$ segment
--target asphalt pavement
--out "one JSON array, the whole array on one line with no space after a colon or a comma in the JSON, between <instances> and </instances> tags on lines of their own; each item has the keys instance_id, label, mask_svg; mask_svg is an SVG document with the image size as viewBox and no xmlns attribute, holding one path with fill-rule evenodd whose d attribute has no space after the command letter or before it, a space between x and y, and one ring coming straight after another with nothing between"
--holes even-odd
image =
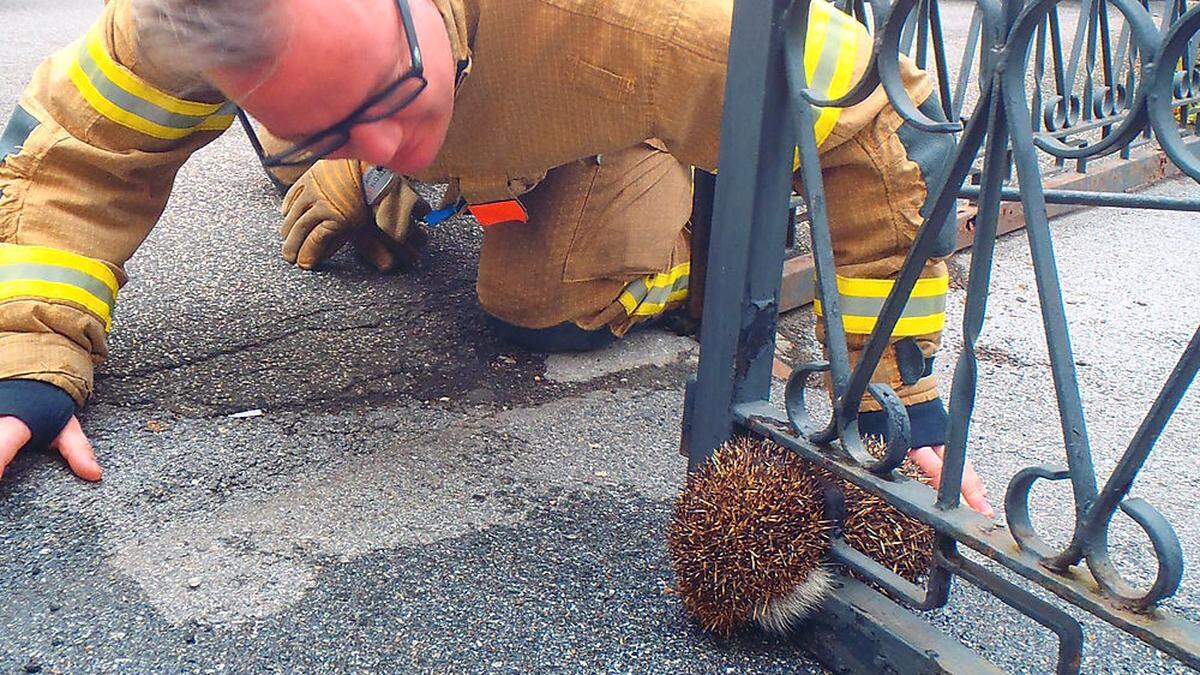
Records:
<instances>
[{"instance_id":1,"label":"asphalt pavement","mask_svg":"<svg viewBox=\"0 0 1200 675\"><path fill-rule=\"evenodd\" d=\"M132 280L121 293L109 362L99 370L96 395L83 420L107 473L99 486L75 481L54 457L30 453L19 457L0 485L0 672L494 671L821 672L788 641L754 634L716 641L688 623L673 595L663 528L687 467L677 453L683 379L695 368L695 342L652 330L598 355L548 357L511 348L489 334L473 293L478 227L462 220L434 229L423 267L407 275L379 276L345 252L319 273L301 272L279 258L277 202L243 135L235 128L185 165L163 220L127 267ZM1055 222L1054 229L1099 475L1105 477L1200 317L1200 233L1190 215L1118 210L1082 212ZM1026 240L1018 234L1000 242L971 451L993 495L1001 495L1008 476L1030 463L1063 461ZM1178 530L1190 571L1200 563L1200 476L1192 460L1200 426L1200 393L1191 391L1133 489L1164 512ZM99 10L99 0L5 0L0 9L0 97L13 102L41 57L83 32ZM1011 671L1042 672L1051 664L1052 637L992 598L958 585L949 608L926 616ZM1179 672L1183 666L1092 620L1083 667L1089 672ZM1069 494L1056 486L1035 490L1034 511L1050 537L1066 533ZM1145 543L1122 524L1113 535L1116 558L1135 579L1150 572ZM783 320L792 359L813 355L810 312L800 309ZM1169 605L1174 612L1200 615L1200 585L1192 574ZM946 353L957 349L963 292L955 283ZM1196 194L1195 184L1178 180L1155 189L1170 194ZM953 259L956 282L965 278L966 255ZM953 359L943 355L937 364L947 383Z\"/></svg>"}]
</instances>

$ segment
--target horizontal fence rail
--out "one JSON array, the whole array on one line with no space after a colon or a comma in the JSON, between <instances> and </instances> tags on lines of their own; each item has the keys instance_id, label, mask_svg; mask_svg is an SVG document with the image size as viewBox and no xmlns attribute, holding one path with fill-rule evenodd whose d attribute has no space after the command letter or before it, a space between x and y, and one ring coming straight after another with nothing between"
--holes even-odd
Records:
<instances>
[{"instance_id":1,"label":"horizontal fence rail","mask_svg":"<svg viewBox=\"0 0 1200 675\"><path fill-rule=\"evenodd\" d=\"M1182 173L1200 182L1200 161L1189 144L1200 88L1196 46L1200 35L1200 6L1132 0L975 0L958 72L952 74L939 0L848 0L839 6L866 24L875 37L869 66L859 82L838 100L823 100L807 87L802 54L809 0L736 0L722 137L720 178L715 182L704 285L704 315L733 319L702 322L700 368L688 392L684 424L690 468L700 467L720 444L739 431L767 437L890 503L937 531L936 559L924 587L917 587L849 548L835 545L833 557L912 609L946 605L953 578L978 586L1053 631L1059 637L1058 672L1077 672L1083 643L1081 627L1070 615L959 552L960 545L1191 666L1200 670L1200 625L1162 610L1158 604L1176 592L1183 577L1183 550L1172 526L1148 501L1127 497L1134 480L1200 367L1200 327L1187 345L1111 474L1101 484L1094 466L1047 213L1048 203L1200 211L1200 199L1045 189L1045 171L1070 162L1080 171L1102 156L1127 157L1138 144L1155 144ZM825 193L813 128L814 108L854 106L881 86L900 117L919 129L955 136L955 161L940 184L927 186L935 198L856 365L851 365L838 297L826 201L842 196ZM978 379L977 342L984 325L1000 208L1005 200L1022 204L1062 433L1064 466L1031 466L1012 475L1004 499L1008 528L999 528L959 503ZM942 227L964 197L977 208L963 322L963 345L953 374L943 480L937 492L894 473L909 451L907 411L890 387L870 381L925 264L935 253ZM797 150L826 344L826 360L800 365L787 382L782 410L768 402L781 278L789 227L793 153ZM1057 549L1039 536L1030 516L1031 489L1040 481L1064 481L1074 492L1073 534ZM1108 531L1119 510L1143 531L1151 544L1142 557L1152 583L1142 588L1121 575L1109 554ZM949 122L930 118L908 97L900 78L900 55L907 55L935 76L935 97ZM866 395L876 400L887 414L892 437L881 459L868 453L858 433L859 401ZM831 383L832 414L826 423L814 422L804 392L824 377Z\"/></svg>"}]
</instances>

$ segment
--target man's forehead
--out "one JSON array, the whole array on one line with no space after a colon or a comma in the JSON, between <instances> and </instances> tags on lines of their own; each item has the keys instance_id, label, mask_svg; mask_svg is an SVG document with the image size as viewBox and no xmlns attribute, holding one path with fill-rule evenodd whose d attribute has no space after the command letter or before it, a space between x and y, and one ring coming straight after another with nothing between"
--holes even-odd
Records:
<instances>
[{"instance_id":1,"label":"man's forehead","mask_svg":"<svg viewBox=\"0 0 1200 675\"><path fill-rule=\"evenodd\" d=\"M392 0L353 0L333 3L317 0L277 0L286 5L286 35L272 61L249 69L233 70L214 74L215 83L267 125L274 134L289 138L303 136L332 124L346 116L399 72L401 59L407 63L407 49Z\"/></svg>"}]
</instances>

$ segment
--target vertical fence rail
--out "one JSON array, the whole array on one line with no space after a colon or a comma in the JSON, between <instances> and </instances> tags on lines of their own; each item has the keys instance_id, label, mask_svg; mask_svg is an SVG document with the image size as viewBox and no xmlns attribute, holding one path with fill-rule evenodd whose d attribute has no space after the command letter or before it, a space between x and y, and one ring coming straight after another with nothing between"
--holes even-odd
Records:
<instances>
[{"instance_id":1,"label":"vertical fence rail","mask_svg":"<svg viewBox=\"0 0 1200 675\"><path fill-rule=\"evenodd\" d=\"M1054 631L1059 637L1058 672L1077 672L1082 648L1081 627L1068 613L959 552L961 546L1193 667L1200 670L1200 625L1158 607L1179 588L1183 575L1182 548L1167 519L1146 501L1126 495L1200 367L1200 327L1193 336L1110 476L1098 483L1072 353L1047 206L1065 203L1197 211L1200 199L1045 189L1045 169L1072 163L1078 172L1103 156L1129 157L1132 148L1151 139L1181 172L1200 182L1200 163L1187 130L1196 126L1195 105L1200 99L1200 70L1196 66L1200 5L1188 8L1183 0L1080 0L975 0L956 81L949 70L943 7L935 0L845 0L837 5L863 22L875 35L871 63L860 82L838 101L819 100L807 87L795 50L802 50L809 0L735 0L721 150L704 284L704 314L702 327L699 373L689 386L684 423L690 469L698 468L735 432L763 435L899 508L937 531L937 552L926 589L920 589L850 550L835 547L833 556L909 607L928 608L943 605L953 578L978 586ZM901 116L918 128L955 134L958 150L944 184L928 186L937 197L899 273L858 363L851 367L838 301L826 201L820 170L810 107L850 106L880 87ZM1025 216L1061 428L1064 466L1031 466L1012 475L1004 500L1009 529L997 528L958 502L973 418L978 377L976 343L984 324L1002 202L1019 202ZM890 388L869 381L922 270L937 245L938 229L964 197L976 202L977 213L963 324L963 342L951 388L950 421L942 483L938 492L893 473L907 452L907 413ZM827 360L798 366L787 385L782 410L768 401L794 150L800 157L799 181L808 212L818 296L823 306ZM1074 497L1072 537L1058 550L1038 536L1029 514L1030 489L1040 480L1070 481ZM1139 590L1119 573L1108 552L1108 529L1119 510L1144 531L1152 546L1142 558L1156 567L1150 587ZM936 75L935 97L952 122L938 122L923 115L903 90L897 65L903 54ZM880 402L896 435L882 460L868 455L857 433L858 404L865 394ZM814 378L829 374L833 413L827 425L814 423L803 394ZM1068 8L1079 12L1073 31L1064 25Z\"/></svg>"}]
</instances>

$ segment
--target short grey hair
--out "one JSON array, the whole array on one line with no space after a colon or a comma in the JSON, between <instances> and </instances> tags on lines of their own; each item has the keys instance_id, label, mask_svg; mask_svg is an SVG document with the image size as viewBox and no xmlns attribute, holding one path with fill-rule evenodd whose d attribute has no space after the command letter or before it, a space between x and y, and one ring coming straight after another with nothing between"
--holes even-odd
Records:
<instances>
[{"instance_id":1,"label":"short grey hair","mask_svg":"<svg viewBox=\"0 0 1200 675\"><path fill-rule=\"evenodd\" d=\"M277 6L279 0L131 0L133 15L138 31L139 49L151 59L191 73L222 67L249 67L262 63L272 56L282 33Z\"/></svg>"}]
</instances>

